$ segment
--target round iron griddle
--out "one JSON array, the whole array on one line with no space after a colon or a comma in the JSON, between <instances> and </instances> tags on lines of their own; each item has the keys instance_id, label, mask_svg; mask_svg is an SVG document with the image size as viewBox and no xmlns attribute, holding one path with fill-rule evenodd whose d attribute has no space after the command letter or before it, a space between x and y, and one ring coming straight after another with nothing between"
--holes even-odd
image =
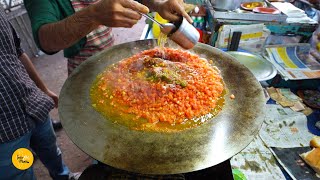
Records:
<instances>
[{"instance_id":1,"label":"round iron griddle","mask_svg":"<svg viewBox=\"0 0 320 180\"><path fill-rule=\"evenodd\" d=\"M71 140L81 149L92 157L108 165L128 171L147 174L172 174L189 172L199 170L216 165L228 159L246 147L253 139L260 129L264 117L262 113L265 103L262 88L251 72L229 55L217 49L205 44L198 44L190 51L212 61L221 71L224 81L228 90L225 96L225 104L221 112L215 117L198 127L175 133L166 133L135 131L106 119L92 108L90 100L90 88L97 75L103 71L106 66L133 55L143 50L150 49L156 46L156 40L142 40L114 46L92 57L77 68L66 81L60 93L59 114L64 128ZM236 96L233 100L229 98L232 93Z\"/></svg>"}]
</instances>

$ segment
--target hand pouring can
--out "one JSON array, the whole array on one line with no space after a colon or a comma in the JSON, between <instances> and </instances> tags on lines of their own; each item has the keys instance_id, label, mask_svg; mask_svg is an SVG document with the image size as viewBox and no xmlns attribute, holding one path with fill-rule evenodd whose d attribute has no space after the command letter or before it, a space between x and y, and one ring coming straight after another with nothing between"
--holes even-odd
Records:
<instances>
[{"instance_id":1,"label":"hand pouring can","mask_svg":"<svg viewBox=\"0 0 320 180\"><path fill-rule=\"evenodd\" d=\"M193 25L188 22L185 18L181 18L181 20L173 24L176 26L176 30L173 32L169 34L169 38L171 39L183 48L185 49L189 49L193 48L198 41L199 41L200 35L199 33Z\"/></svg>"}]
</instances>

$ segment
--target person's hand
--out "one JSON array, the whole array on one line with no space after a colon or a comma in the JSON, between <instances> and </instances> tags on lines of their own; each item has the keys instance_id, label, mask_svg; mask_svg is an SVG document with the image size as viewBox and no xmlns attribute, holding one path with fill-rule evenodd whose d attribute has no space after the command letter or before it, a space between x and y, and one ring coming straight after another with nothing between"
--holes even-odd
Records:
<instances>
[{"instance_id":1,"label":"person's hand","mask_svg":"<svg viewBox=\"0 0 320 180\"><path fill-rule=\"evenodd\" d=\"M155 11L157 11L163 18L168 20L171 21L177 21L179 20L181 16L185 17L188 22L190 23L194 22L193 21L189 15L185 12L183 4L183 0L155 0L153 6Z\"/></svg>"},{"instance_id":2,"label":"person's hand","mask_svg":"<svg viewBox=\"0 0 320 180\"><path fill-rule=\"evenodd\" d=\"M137 23L141 18L141 14L137 12L143 13L145 14L149 12L149 8L133 0L102 0L92 6L94 6L94 19L96 19L99 24L101 24L105 25L109 27L131 27Z\"/></svg>"},{"instance_id":3,"label":"person's hand","mask_svg":"<svg viewBox=\"0 0 320 180\"><path fill-rule=\"evenodd\" d=\"M54 102L54 107L57 108L58 108L58 103L59 99L57 95L53 92L50 90L46 90L45 92L48 96L52 98Z\"/></svg>"}]
</instances>

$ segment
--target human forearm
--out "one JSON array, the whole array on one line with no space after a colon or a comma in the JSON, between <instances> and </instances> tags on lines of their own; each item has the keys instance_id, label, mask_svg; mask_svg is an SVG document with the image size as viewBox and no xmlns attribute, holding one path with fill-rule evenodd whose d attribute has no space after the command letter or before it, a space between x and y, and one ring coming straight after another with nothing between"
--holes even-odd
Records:
<instances>
[{"instance_id":1,"label":"human forearm","mask_svg":"<svg viewBox=\"0 0 320 180\"><path fill-rule=\"evenodd\" d=\"M192 19L191 18L185 11L183 5L183 0L141 0L141 3L147 6L148 6L151 11L155 11L157 12L164 18L171 21L178 21L180 18L182 16L186 18L188 22L192 23Z\"/></svg>"},{"instance_id":2,"label":"human forearm","mask_svg":"<svg viewBox=\"0 0 320 180\"><path fill-rule=\"evenodd\" d=\"M42 90L43 92L47 92L48 90L46 86L43 81L42 81L33 64L27 54L23 53L19 58L22 63L24 66L30 78L34 81L38 88Z\"/></svg>"},{"instance_id":3,"label":"human forearm","mask_svg":"<svg viewBox=\"0 0 320 180\"><path fill-rule=\"evenodd\" d=\"M94 20L94 10L92 6L89 7L70 16L61 21L54 23L46 24L40 27L38 33L40 45L43 50L47 52L55 52L70 47L97 27L100 24Z\"/></svg>"},{"instance_id":4,"label":"human forearm","mask_svg":"<svg viewBox=\"0 0 320 180\"><path fill-rule=\"evenodd\" d=\"M47 88L43 81L42 81L33 64L27 54L23 53L19 58L20 60L24 66L30 78L33 80L37 87L50 97L53 99L55 107L56 108L58 107L58 103L59 99L57 95L53 92Z\"/></svg>"},{"instance_id":5,"label":"human forearm","mask_svg":"<svg viewBox=\"0 0 320 180\"><path fill-rule=\"evenodd\" d=\"M147 6L150 10L151 11L157 11L158 1L159 0L140 0L141 3Z\"/></svg>"},{"instance_id":6,"label":"human forearm","mask_svg":"<svg viewBox=\"0 0 320 180\"><path fill-rule=\"evenodd\" d=\"M40 45L43 50L47 52L55 52L69 47L85 36L93 30L99 25L105 25L109 27L131 27L138 22L141 16L138 12L143 13L147 13L150 11L147 7L132 0L100 0L99 2L95 3L80 11L79 11L63 20L53 23L46 24L41 26L38 32L39 39Z\"/></svg>"}]
</instances>

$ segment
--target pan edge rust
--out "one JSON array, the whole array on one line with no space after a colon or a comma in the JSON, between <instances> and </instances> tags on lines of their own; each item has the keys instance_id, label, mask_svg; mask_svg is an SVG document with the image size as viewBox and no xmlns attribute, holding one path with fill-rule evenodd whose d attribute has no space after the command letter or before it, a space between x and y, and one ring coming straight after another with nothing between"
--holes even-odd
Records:
<instances>
[{"instance_id":1,"label":"pan edge rust","mask_svg":"<svg viewBox=\"0 0 320 180\"><path fill-rule=\"evenodd\" d=\"M253 139L258 132L264 119L262 112L265 103L262 88L251 72L229 55L217 49L205 44L198 44L190 51L210 60L211 58L215 64L220 69L228 91L225 97L225 105L218 115L199 127L174 133L167 133L135 131L107 120L92 108L89 96L91 85L99 73L107 66L141 51L152 48L156 46L156 40L141 40L114 46L92 57L77 68L66 81L60 92L59 113L64 129L72 141L82 150L95 159L111 166L133 172L148 174L170 174L190 172L210 167L225 161L246 147ZM232 93L236 97L233 101L229 97Z\"/></svg>"}]
</instances>

